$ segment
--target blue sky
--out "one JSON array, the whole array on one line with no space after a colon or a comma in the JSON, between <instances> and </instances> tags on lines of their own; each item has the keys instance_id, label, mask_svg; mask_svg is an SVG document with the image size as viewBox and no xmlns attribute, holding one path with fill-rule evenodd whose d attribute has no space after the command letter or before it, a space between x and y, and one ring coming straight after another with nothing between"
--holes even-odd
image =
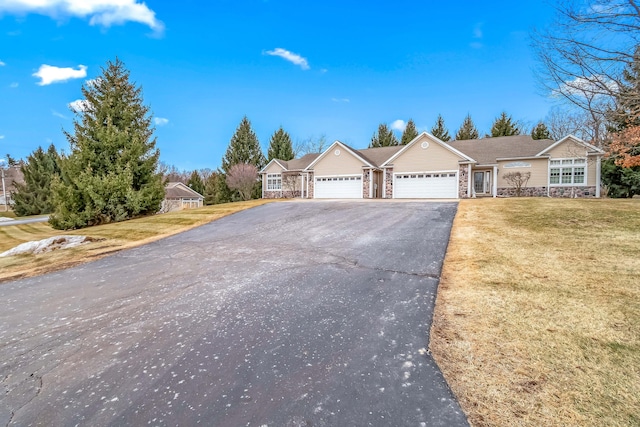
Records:
<instances>
[{"instance_id":1,"label":"blue sky","mask_svg":"<svg viewBox=\"0 0 640 427\"><path fill-rule=\"evenodd\" d=\"M105 62L118 56L130 71L132 80L143 87L144 100L157 120L156 135L162 161L187 169L218 167L230 139L243 116L247 114L265 151L271 135L281 124L294 141L324 135L329 142L338 139L357 148L366 148L379 123L397 124L412 118L420 131L430 129L440 113L452 135L469 113L482 134L489 132L493 119L503 111L530 125L545 117L553 102L539 90L533 71L536 65L529 39L531 29L548 25L553 17L552 7L540 2L495 1L491 2L378 1L356 2L339 1L303 2L284 0L139 1L135 0L1 0L0 5L0 153L22 159L39 146L46 147L50 143L69 151L62 130L72 131L74 115L68 105L81 98L81 84L99 75Z\"/></svg>"}]
</instances>

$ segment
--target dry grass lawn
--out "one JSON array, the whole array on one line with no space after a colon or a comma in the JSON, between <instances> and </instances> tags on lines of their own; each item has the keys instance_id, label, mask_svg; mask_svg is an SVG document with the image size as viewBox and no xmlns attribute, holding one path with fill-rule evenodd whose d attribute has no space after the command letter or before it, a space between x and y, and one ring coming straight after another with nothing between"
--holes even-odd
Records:
<instances>
[{"instance_id":1,"label":"dry grass lawn","mask_svg":"<svg viewBox=\"0 0 640 427\"><path fill-rule=\"evenodd\" d=\"M431 338L431 350L473 426L640 426L640 200L569 200L530 198L524 199L483 199L462 201L455 220L440 286Z\"/></svg>"},{"instance_id":2,"label":"dry grass lawn","mask_svg":"<svg viewBox=\"0 0 640 427\"><path fill-rule=\"evenodd\" d=\"M236 212L271 202L267 200L252 200L247 202L230 203L174 212L77 230L69 231L54 230L46 223L37 223L0 227L0 253L28 241L35 241L58 235L85 235L98 240L78 247L36 255L25 255L0 258L0 282L8 280L42 274L97 259L113 252L145 244L204 224Z\"/></svg>"}]
</instances>

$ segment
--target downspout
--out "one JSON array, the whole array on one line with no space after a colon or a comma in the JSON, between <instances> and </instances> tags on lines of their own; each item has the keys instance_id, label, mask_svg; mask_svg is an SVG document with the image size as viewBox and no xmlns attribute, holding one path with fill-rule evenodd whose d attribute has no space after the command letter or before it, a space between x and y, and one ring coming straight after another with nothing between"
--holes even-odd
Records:
<instances>
[{"instance_id":1,"label":"downspout","mask_svg":"<svg viewBox=\"0 0 640 427\"><path fill-rule=\"evenodd\" d=\"M468 185L467 194L468 198L471 198L472 196L472 165L470 162L468 165Z\"/></svg>"},{"instance_id":2,"label":"downspout","mask_svg":"<svg viewBox=\"0 0 640 427\"><path fill-rule=\"evenodd\" d=\"M601 156L597 156L596 165L596 198L600 198L601 196Z\"/></svg>"},{"instance_id":3,"label":"downspout","mask_svg":"<svg viewBox=\"0 0 640 427\"><path fill-rule=\"evenodd\" d=\"M497 166L493 166L493 178L492 189L493 197L496 198L497 196L497 188L498 172L498 168Z\"/></svg>"},{"instance_id":4,"label":"downspout","mask_svg":"<svg viewBox=\"0 0 640 427\"><path fill-rule=\"evenodd\" d=\"M387 174L386 172L386 168L384 168L382 169L383 177L383 185L381 191L381 198L386 198L386 178Z\"/></svg>"},{"instance_id":5,"label":"downspout","mask_svg":"<svg viewBox=\"0 0 640 427\"><path fill-rule=\"evenodd\" d=\"M369 198L372 199L373 197L374 178L374 173L373 169L370 169L369 172Z\"/></svg>"},{"instance_id":6,"label":"downspout","mask_svg":"<svg viewBox=\"0 0 640 427\"><path fill-rule=\"evenodd\" d=\"M550 169L551 163L550 165L551 160L550 156L548 159L547 176L547 197L551 197L550 194Z\"/></svg>"}]
</instances>

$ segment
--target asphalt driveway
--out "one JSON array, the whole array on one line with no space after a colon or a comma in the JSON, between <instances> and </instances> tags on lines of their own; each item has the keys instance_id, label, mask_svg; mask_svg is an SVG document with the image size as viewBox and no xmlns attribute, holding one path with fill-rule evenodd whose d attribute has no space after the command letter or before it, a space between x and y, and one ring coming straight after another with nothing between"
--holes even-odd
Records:
<instances>
[{"instance_id":1,"label":"asphalt driveway","mask_svg":"<svg viewBox=\"0 0 640 427\"><path fill-rule=\"evenodd\" d=\"M0 285L0 424L63 426L83 425L348 426L445 426L468 425L465 418L426 348L436 290L456 203L420 202L371 202L277 202L241 212L185 233L85 265L49 275Z\"/></svg>"}]
</instances>

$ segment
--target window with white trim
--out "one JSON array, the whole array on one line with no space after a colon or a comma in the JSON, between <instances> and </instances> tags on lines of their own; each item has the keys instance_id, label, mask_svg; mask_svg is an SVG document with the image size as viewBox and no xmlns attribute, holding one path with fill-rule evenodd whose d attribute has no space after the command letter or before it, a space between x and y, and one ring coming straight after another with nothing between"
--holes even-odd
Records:
<instances>
[{"instance_id":1,"label":"window with white trim","mask_svg":"<svg viewBox=\"0 0 640 427\"><path fill-rule=\"evenodd\" d=\"M281 174L267 174L267 190L281 190L282 188L282 178Z\"/></svg>"},{"instance_id":2,"label":"window with white trim","mask_svg":"<svg viewBox=\"0 0 640 427\"><path fill-rule=\"evenodd\" d=\"M549 179L550 185L585 185L586 163L586 159L582 158L574 158L572 159L558 159L550 160L549 173Z\"/></svg>"}]
</instances>

